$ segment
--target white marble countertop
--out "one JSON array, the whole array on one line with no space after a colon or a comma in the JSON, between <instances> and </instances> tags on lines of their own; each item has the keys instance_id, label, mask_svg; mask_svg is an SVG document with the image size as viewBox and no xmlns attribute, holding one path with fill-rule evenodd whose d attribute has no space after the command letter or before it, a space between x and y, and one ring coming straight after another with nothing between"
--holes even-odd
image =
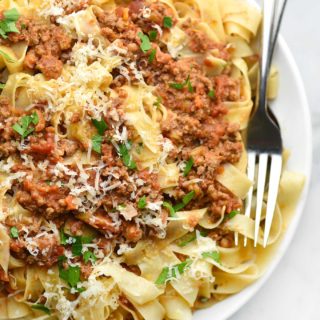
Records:
<instances>
[{"instance_id":1,"label":"white marble countertop","mask_svg":"<svg viewBox=\"0 0 320 320\"><path fill-rule=\"evenodd\" d=\"M320 66L320 35L319 22L320 0L292 0L288 2L288 7L284 21L282 33L291 49L299 67L304 81L312 114L314 155L312 184L305 211L296 235L287 253L267 283L256 296L229 320L288 320L320 320L320 278L319 274L320 266L320 211L318 201L320 194L320 86L319 82Z\"/></svg>"}]
</instances>

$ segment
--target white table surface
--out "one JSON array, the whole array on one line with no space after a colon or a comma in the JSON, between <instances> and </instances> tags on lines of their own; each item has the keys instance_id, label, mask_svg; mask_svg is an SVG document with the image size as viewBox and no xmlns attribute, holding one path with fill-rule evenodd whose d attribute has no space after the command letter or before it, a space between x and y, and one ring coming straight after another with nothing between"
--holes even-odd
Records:
<instances>
[{"instance_id":1,"label":"white table surface","mask_svg":"<svg viewBox=\"0 0 320 320\"><path fill-rule=\"evenodd\" d=\"M256 296L229 320L320 320L320 207L319 203L320 193L320 82L319 78L320 70L320 0L288 0L288 7L283 24L282 33L292 51L301 72L305 85L312 114L314 155L312 184L306 208L296 235L288 251L267 283Z\"/></svg>"}]
</instances>

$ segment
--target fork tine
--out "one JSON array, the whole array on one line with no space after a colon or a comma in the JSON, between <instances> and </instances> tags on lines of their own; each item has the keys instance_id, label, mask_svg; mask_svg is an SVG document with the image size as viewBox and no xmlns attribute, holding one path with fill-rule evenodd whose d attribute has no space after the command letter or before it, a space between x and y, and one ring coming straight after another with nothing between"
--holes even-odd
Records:
<instances>
[{"instance_id":1,"label":"fork tine","mask_svg":"<svg viewBox=\"0 0 320 320\"><path fill-rule=\"evenodd\" d=\"M275 154L271 156L271 162L270 175L269 184L268 197L266 214L265 225L264 239L263 243L264 247L266 247L268 239L273 218L275 209L278 192L281 173L282 165L282 156L277 154Z\"/></svg>"},{"instance_id":2,"label":"fork tine","mask_svg":"<svg viewBox=\"0 0 320 320\"><path fill-rule=\"evenodd\" d=\"M248 152L248 160L247 173L248 179L252 181L254 184L255 170L256 152ZM245 201L245 215L246 217L250 217L252 202L253 189L253 185L252 185L249 190ZM247 242L247 237L244 237L244 245L246 248Z\"/></svg>"},{"instance_id":3,"label":"fork tine","mask_svg":"<svg viewBox=\"0 0 320 320\"><path fill-rule=\"evenodd\" d=\"M257 195L256 213L255 218L255 223L254 242L254 246L256 246L258 241L259 231L262 207L265 184L267 168L268 158L268 154L264 153L263 153L259 155L259 162L258 167L259 165L258 174Z\"/></svg>"}]
</instances>

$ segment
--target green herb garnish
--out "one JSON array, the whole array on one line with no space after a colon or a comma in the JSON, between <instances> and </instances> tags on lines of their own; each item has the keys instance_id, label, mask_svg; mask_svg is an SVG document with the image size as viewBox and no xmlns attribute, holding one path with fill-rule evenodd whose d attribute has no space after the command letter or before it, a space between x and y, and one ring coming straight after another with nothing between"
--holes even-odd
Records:
<instances>
[{"instance_id":1,"label":"green herb garnish","mask_svg":"<svg viewBox=\"0 0 320 320\"><path fill-rule=\"evenodd\" d=\"M155 284L160 285L165 284L166 282L176 278L178 278L178 276L182 274L188 269L189 269L192 263L193 262L189 259L187 259L187 260L179 264L173 265L175 266L167 267L163 268L159 276L155 282Z\"/></svg>"},{"instance_id":2,"label":"green herb garnish","mask_svg":"<svg viewBox=\"0 0 320 320\"><path fill-rule=\"evenodd\" d=\"M168 202L163 202L163 207L167 208L169 211L170 217L176 217L176 212L172 205Z\"/></svg>"},{"instance_id":3,"label":"green herb garnish","mask_svg":"<svg viewBox=\"0 0 320 320\"><path fill-rule=\"evenodd\" d=\"M205 258L209 258L215 261L220 264L221 263L221 259L220 254L218 251L214 251L210 252L206 252L202 253L202 257Z\"/></svg>"},{"instance_id":4,"label":"green herb garnish","mask_svg":"<svg viewBox=\"0 0 320 320\"><path fill-rule=\"evenodd\" d=\"M108 129L108 125L106 123L103 118L101 120L93 119L92 120L93 125L95 126L97 130L99 135L103 136L104 132Z\"/></svg>"},{"instance_id":5,"label":"green herb garnish","mask_svg":"<svg viewBox=\"0 0 320 320\"><path fill-rule=\"evenodd\" d=\"M0 89L4 89L6 84L7 83L0 83Z\"/></svg>"},{"instance_id":6,"label":"green herb garnish","mask_svg":"<svg viewBox=\"0 0 320 320\"><path fill-rule=\"evenodd\" d=\"M129 152L129 151L131 147L131 143L129 141L126 145L125 143L119 145L119 154L124 164L130 169L136 169L137 167L135 162Z\"/></svg>"},{"instance_id":7,"label":"green herb garnish","mask_svg":"<svg viewBox=\"0 0 320 320\"><path fill-rule=\"evenodd\" d=\"M190 233L183 237L181 241L178 244L179 247L183 247L187 245L195 240L196 240L196 234L197 233L194 232Z\"/></svg>"},{"instance_id":8,"label":"green herb garnish","mask_svg":"<svg viewBox=\"0 0 320 320\"><path fill-rule=\"evenodd\" d=\"M94 253L88 250L89 251L84 252L83 257L83 259L86 264L90 261L93 263L94 262L96 262L97 258L94 254Z\"/></svg>"},{"instance_id":9,"label":"green herb garnish","mask_svg":"<svg viewBox=\"0 0 320 320\"><path fill-rule=\"evenodd\" d=\"M162 104L162 98L161 97L157 97L156 101L152 104L158 108L160 107L160 104Z\"/></svg>"},{"instance_id":10,"label":"green herb garnish","mask_svg":"<svg viewBox=\"0 0 320 320\"><path fill-rule=\"evenodd\" d=\"M0 50L0 55L6 60L11 63L13 63L17 61L13 59L9 56L9 55L2 50Z\"/></svg>"},{"instance_id":11,"label":"green herb garnish","mask_svg":"<svg viewBox=\"0 0 320 320\"><path fill-rule=\"evenodd\" d=\"M35 111L32 115L25 116L20 119L20 121L12 126L13 130L15 131L23 137L21 138L25 138L34 131L34 127L32 126L30 127L31 124L36 125L37 125L39 121L38 115Z\"/></svg>"},{"instance_id":12,"label":"green herb garnish","mask_svg":"<svg viewBox=\"0 0 320 320\"><path fill-rule=\"evenodd\" d=\"M3 16L4 14L4 19L0 21L0 36L6 39L8 38L7 33L11 33L11 32L15 33L19 33L19 31L17 28L16 23L19 18L20 15L16 8L15 8L8 10L4 11Z\"/></svg>"},{"instance_id":13,"label":"green herb garnish","mask_svg":"<svg viewBox=\"0 0 320 320\"><path fill-rule=\"evenodd\" d=\"M72 287L76 287L76 286L80 281L80 267L78 266L70 266L66 269L64 269L63 264L64 261L66 261L66 257L65 256L61 256L58 258L59 276L59 277L65 281Z\"/></svg>"},{"instance_id":14,"label":"green herb garnish","mask_svg":"<svg viewBox=\"0 0 320 320\"><path fill-rule=\"evenodd\" d=\"M152 49L148 59L149 63L152 63L154 60L156 56L156 49Z\"/></svg>"},{"instance_id":15,"label":"green herb garnish","mask_svg":"<svg viewBox=\"0 0 320 320\"><path fill-rule=\"evenodd\" d=\"M11 227L10 230L10 236L13 238L18 238L19 236L19 232L17 228L18 227L13 226L15 227Z\"/></svg>"},{"instance_id":16,"label":"green herb garnish","mask_svg":"<svg viewBox=\"0 0 320 320\"><path fill-rule=\"evenodd\" d=\"M45 305L37 303L38 304L34 304L30 307L33 309L42 311L47 314L50 315L51 313L50 309L45 306Z\"/></svg>"},{"instance_id":17,"label":"green herb garnish","mask_svg":"<svg viewBox=\"0 0 320 320\"><path fill-rule=\"evenodd\" d=\"M237 215L240 214L240 211L234 210L232 211L227 215L224 217L225 222L227 220L229 220L233 218Z\"/></svg>"},{"instance_id":18,"label":"green herb garnish","mask_svg":"<svg viewBox=\"0 0 320 320\"><path fill-rule=\"evenodd\" d=\"M150 41L155 41L157 37L158 32L156 31L158 30L151 30L149 33L149 37Z\"/></svg>"},{"instance_id":19,"label":"green herb garnish","mask_svg":"<svg viewBox=\"0 0 320 320\"><path fill-rule=\"evenodd\" d=\"M181 210L183 208L193 199L195 195L195 191L192 191L190 192L183 197L182 202L183 203L176 204L174 207L174 209L176 212Z\"/></svg>"},{"instance_id":20,"label":"green herb garnish","mask_svg":"<svg viewBox=\"0 0 320 320\"><path fill-rule=\"evenodd\" d=\"M186 164L185 168L184 169L183 176L186 177L189 173L191 170L194 163L194 161L192 157L190 157Z\"/></svg>"},{"instance_id":21,"label":"green herb garnish","mask_svg":"<svg viewBox=\"0 0 320 320\"><path fill-rule=\"evenodd\" d=\"M140 198L138 202L138 208L141 209L145 208L147 205L146 196L144 196Z\"/></svg>"},{"instance_id":22,"label":"green herb garnish","mask_svg":"<svg viewBox=\"0 0 320 320\"><path fill-rule=\"evenodd\" d=\"M138 34L138 38L139 37L141 41L141 45L140 46L141 50L145 53L149 51L152 48L151 43L149 37L141 32L139 32Z\"/></svg>"},{"instance_id":23,"label":"green herb garnish","mask_svg":"<svg viewBox=\"0 0 320 320\"><path fill-rule=\"evenodd\" d=\"M171 17L166 16L166 17L163 18L163 26L166 28L171 28L173 26L173 22Z\"/></svg>"},{"instance_id":24,"label":"green herb garnish","mask_svg":"<svg viewBox=\"0 0 320 320\"><path fill-rule=\"evenodd\" d=\"M103 136L102 136L98 134L99 135L94 135L92 138L92 149L96 152L100 154L101 154L101 147L103 140Z\"/></svg>"},{"instance_id":25,"label":"green herb garnish","mask_svg":"<svg viewBox=\"0 0 320 320\"><path fill-rule=\"evenodd\" d=\"M190 79L190 75L189 74L185 82L181 83L171 83L168 85L172 88L179 90L181 90L187 86L189 92L192 93L194 92L194 89L191 83Z\"/></svg>"},{"instance_id":26,"label":"green herb garnish","mask_svg":"<svg viewBox=\"0 0 320 320\"><path fill-rule=\"evenodd\" d=\"M208 96L210 99L214 99L215 97L215 92L213 89L209 91Z\"/></svg>"}]
</instances>

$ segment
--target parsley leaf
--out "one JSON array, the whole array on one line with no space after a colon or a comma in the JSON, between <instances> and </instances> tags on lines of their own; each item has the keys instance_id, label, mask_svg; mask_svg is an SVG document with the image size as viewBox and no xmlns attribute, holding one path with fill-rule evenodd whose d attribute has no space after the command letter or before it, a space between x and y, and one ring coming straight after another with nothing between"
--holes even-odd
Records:
<instances>
[{"instance_id":1,"label":"parsley leaf","mask_svg":"<svg viewBox=\"0 0 320 320\"><path fill-rule=\"evenodd\" d=\"M25 138L34 131L34 127L30 127L31 124L36 125L37 125L39 121L38 115L35 111L32 115L25 116L20 119L20 121L12 126L13 130L15 131L23 137L21 138Z\"/></svg>"},{"instance_id":2,"label":"parsley leaf","mask_svg":"<svg viewBox=\"0 0 320 320\"><path fill-rule=\"evenodd\" d=\"M220 264L221 263L221 259L220 254L218 251L214 251L210 252L206 252L202 253L202 257L205 258L209 258L215 261Z\"/></svg>"},{"instance_id":3,"label":"parsley leaf","mask_svg":"<svg viewBox=\"0 0 320 320\"><path fill-rule=\"evenodd\" d=\"M234 210L230 212L228 216L228 219L231 219L241 212Z\"/></svg>"},{"instance_id":4,"label":"parsley leaf","mask_svg":"<svg viewBox=\"0 0 320 320\"><path fill-rule=\"evenodd\" d=\"M157 97L156 101L152 104L158 108L160 107L160 104L162 104L162 98L161 97Z\"/></svg>"},{"instance_id":5,"label":"parsley leaf","mask_svg":"<svg viewBox=\"0 0 320 320\"><path fill-rule=\"evenodd\" d=\"M148 36L144 34L141 32L138 33L138 37L139 37L141 41L141 45L140 46L141 50L145 53L149 51L152 48L151 43Z\"/></svg>"},{"instance_id":6,"label":"parsley leaf","mask_svg":"<svg viewBox=\"0 0 320 320\"><path fill-rule=\"evenodd\" d=\"M155 284L160 285L167 283L166 282L179 277L179 275L183 274L187 269L189 269L192 263L192 260L188 259L183 262L179 264L173 265L175 266L167 267L163 268L160 274L155 282Z\"/></svg>"},{"instance_id":7,"label":"parsley leaf","mask_svg":"<svg viewBox=\"0 0 320 320\"><path fill-rule=\"evenodd\" d=\"M181 210L183 208L193 199L195 195L195 191L192 191L190 192L183 197L182 201L183 202L178 204L173 207L176 212Z\"/></svg>"},{"instance_id":8,"label":"parsley leaf","mask_svg":"<svg viewBox=\"0 0 320 320\"><path fill-rule=\"evenodd\" d=\"M80 267L78 266L70 266L66 269L64 269L63 264L63 263L66 259L66 257L64 256L60 256L58 260L59 273L59 277L65 281L72 287L76 287L76 286L80 281Z\"/></svg>"},{"instance_id":9,"label":"parsley leaf","mask_svg":"<svg viewBox=\"0 0 320 320\"><path fill-rule=\"evenodd\" d=\"M189 173L191 170L194 163L194 161L192 157L190 157L186 164L185 168L184 169L183 176L186 177Z\"/></svg>"},{"instance_id":10,"label":"parsley leaf","mask_svg":"<svg viewBox=\"0 0 320 320\"><path fill-rule=\"evenodd\" d=\"M59 235L60 233L60 244L65 245L67 244L67 239L68 239L66 234L65 233L63 229L63 226L60 230Z\"/></svg>"},{"instance_id":11,"label":"parsley leaf","mask_svg":"<svg viewBox=\"0 0 320 320\"><path fill-rule=\"evenodd\" d=\"M144 196L140 198L138 202L138 208L141 209L145 208L147 205L146 196Z\"/></svg>"},{"instance_id":12,"label":"parsley leaf","mask_svg":"<svg viewBox=\"0 0 320 320\"><path fill-rule=\"evenodd\" d=\"M173 26L173 22L171 17L165 16L163 19L163 26L166 28L171 28Z\"/></svg>"},{"instance_id":13,"label":"parsley leaf","mask_svg":"<svg viewBox=\"0 0 320 320\"><path fill-rule=\"evenodd\" d=\"M4 86L5 88L6 83L0 83L0 89L4 89Z\"/></svg>"},{"instance_id":14,"label":"parsley leaf","mask_svg":"<svg viewBox=\"0 0 320 320\"><path fill-rule=\"evenodd\" d=\"M0 50L0 55L6 60L11 63L12 63L16 62L17 61L13 59L8 55L10 54L8 54L2 50Z\"/></svg>"},{"instance_id":15,"label":"parsley leaf","mask_svg":"<svg viewBox=\"0 0 320 320\"><path fill-rule=\"evenodd\" d=\"M124 164L130 169L135 169L137 168L136 164L132 158L132 157L129 152L130 147L131 149L131 144L130 142L126 144L124 143L119 145L119 154Z\"/></svg>"},{"instance_id":16,"label":"parsley leaf","mask_svg":"<svg viewBox=\"0 0 320 320\"><path fill-rule=\"evenodd\" d=\"M108 129L108 125L106 123L103 118L100 121L96 119L92 119L92 122L93 124L96 128L98 132L98 134L102 136L107 129Z\"/></svg>"},{"instance_id":17,"label":"parsley leaf","mask_svg":"<svg viewBox=\"0 0 320 320\"><path fill-rule=\"evenodd\" d=\"M149 33L149 37L150 41L155 41L157 37L158 32L156 31L158 30L151 30Z\"/></svg>"},{"instance_id":18,"label":"parsley leaf","mask_svg":"<svg viewBox=\"0 0 320 320\"><path fill-rule=\"evenodd\" d=\"M88 250L89 251L84 252L83 257L83 259L86 264L90 261L92 262L96 262L97 258L94 254L94 253Z\"/></svg>"},{"instance_id":19,"label":"parsley leaf","mask_svg":"<svg viewBox=\"0 0 320 320\"><path fill-rule=\"evenodd\" d=\"M194 92L194 89L191 83L190 79L190 75L189 74L185 82L181 83L171 83L168 85L172 88L179 90L181 90L187 86L189 92L192 93Z\"/></svg>"},{"instance_id":20,"label":"parsley leaf","mask_svg":"<svg viewBox=\"0 0 320 320\"><path fill-rule=\"evenodd\" d=\"M210 99L214 99L215 97L215 92L213 89L209 91L208 96Z\"/></svg>"},{"instance_id":21,"label":"parsley leaf","mask_svg":"<svg viewBox=\"0 0 320 320\"><path fill-rule=\"evenodd\" d=\"M50 309L45 306L45 305L37 303L37 304L32 305L31 308L33 309L42 311L47 314L50 315L51 313Z\"/></svg>"},{"instance_id":22,"label":"parsley leaf","mask_svg":"<svg viewBox=\"0 0 320 320\"><path fill-rule=\"evenodd\" d=\"M19 18L20 15L16 8L13 8L4 12L4 16L6 20L16 22Z\"/></svg>"},{"instance_id":23,"label":"parsley leaf","mask_svg":"<svg viewBox=\"0 0 320 320\"><path fill-rule=\"evenodd\" d=\"M196 234L197 233L194 232L190 233L183 237L181 241L178 244L179 247L183 247L187 245L195 240L196 240Z\"/></svg>"},{"instance_id":24,"label":"parsley leaf","mask_svg":"<svg viewBox=\"0 0 320 320\"><path fill-rule=\"evenodd\" d=\"M169 211L170 217L176 217L176 212L172 205L168 202L163 202L163 207L167 208Z\"/></svg>"},{"instance_id":25,"label":"parsley leaf","mask_svg":"<svg viewBox=\"0 0 320 320\"><path fill-rule=\"evenodd\" d=\"M81 236L73 236L75 237L71 237L74 239L71 247L72 253L75 256L81 256L82 254L82 250L83 246L82 245L82 241Z\"/></svg>"},{"instance_id":26,"label":"parsley leaf","mask_svg":"<svg viewBox=\"0 0 320 320\"><path fill-rule=\"evenodd\" d=\"M101 154L101 147L103 139L103 137L102 136L98 134L99 135L94 135L92 138L92 149L96 152L100 154Z\"/></svg>"},{"instance_id":27,"label":"parsley leaf","mask_svg":"<svg viewBox=\"0 0 320 320\"><path fill-rule=\"evenodd\" d=\"M152 63L154 60L156 56L156 49L152 49L148 59L149 63Z\"/></svg>"},{"instance_id":28,"label":"parsley leaf","mask_svg":"<svg viewBox=\"0 0 320 320\"><path fill-rule=\"evenodd\" d=\"M240 211L234 210L229 213L229 214L224 217L224 221L225 221L229 220L233 218L238 214L240 214Z\"/></svg>"},{"instance_id":29,"label":"parsley leaf","mask_svg":"<svg viewBox=\"0 0 320 320\"><path fill-rule=\"evenodd\" d=\"M16 8L14 8L3 12L4 18L4 19L0 21L0 37L1 35L4 39L8 38L7 33L13 32L15 33L19 33L19 31L16 26L16 22L19 18L20 15Z\"/></svg>"},{"instance_id":30,"label":"parsley leaf","mask_svg":"<svg viewBox=\"0 0 320 320\"><path fill-rule=\"evenodd\" d=\"M17 227L13 226L15 227L11 227L10 230L10 236L13 238L17 238L19 237L19 233Z\"/></svg>"}]
</instances>

